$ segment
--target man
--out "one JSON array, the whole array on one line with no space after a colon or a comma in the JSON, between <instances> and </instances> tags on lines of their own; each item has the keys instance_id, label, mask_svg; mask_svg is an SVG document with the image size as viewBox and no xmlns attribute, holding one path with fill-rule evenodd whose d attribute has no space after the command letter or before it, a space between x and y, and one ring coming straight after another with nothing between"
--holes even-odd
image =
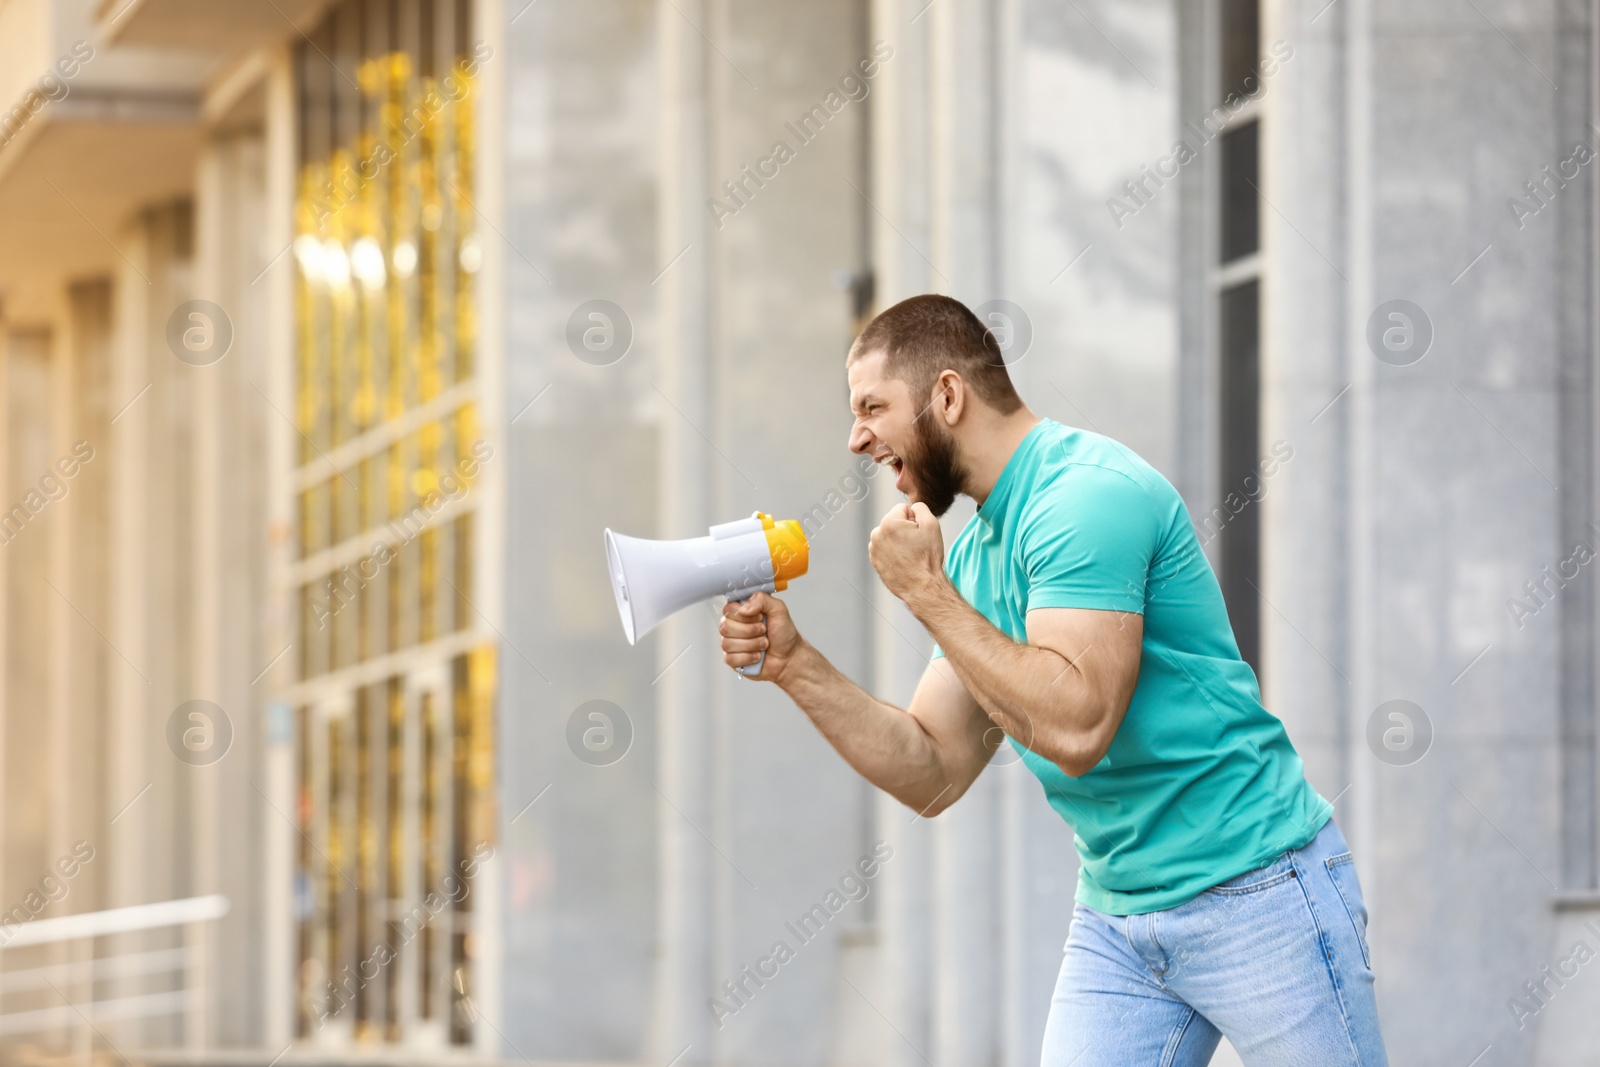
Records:
<instances>
[{"instance_id":1,"label":"man","mask_svg":"<svg viewBox=\"0 0 1600 1067\"><path fill-rule=\"evenodd\" d=\"M759 678L779 684L855 770L911 808L932 817L959 800L1006 737L1042 784L1048 801L1073 827L1081 864L1074 915L1043 1043L1045 1067L1186 1067L1206 1064L1224 1034L1248 1065L1386 1065L1377 1019L1361 889L1330 804L1311 787L1280 721L1262 706L1255 675L1239 655L1220 591L1179 494L1157 471L1116 441L1036 417L1019 399L993 337L962 303L927 294L907 300L875 317L846 358L854 423L849 448L890 466L909 503L893 508L870 535L869 557L885 586L906 604L937 641L934 656L905 710L878 700L851 682L800 636L783 601L764 593L725 607L719 625L725 662L737 668L766 655ZM979 509L946 555L938 520L959 492L974 498Z\"/></svg>"}]
</instances>

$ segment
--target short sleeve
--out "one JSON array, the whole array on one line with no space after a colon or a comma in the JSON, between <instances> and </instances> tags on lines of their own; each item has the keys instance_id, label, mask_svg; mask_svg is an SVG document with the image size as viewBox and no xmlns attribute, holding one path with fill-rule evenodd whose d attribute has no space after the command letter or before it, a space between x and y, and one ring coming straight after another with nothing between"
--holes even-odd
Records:
<instances>
[{"instance_id":1,"label":"short sleeve","mask_svg":"<svg viewBox=\"0 0 1600 1067\"><path fill-rule=\"evenodd\" d=\"M1015 547L1027 579L1027 609L1075 608L1144 613L1147 574L1164 533L1157 509L1146 488L1127 475L1111 469L1088 464L1074 464L1030 497L1020 517Z\"/></svg>"}]
</instances>

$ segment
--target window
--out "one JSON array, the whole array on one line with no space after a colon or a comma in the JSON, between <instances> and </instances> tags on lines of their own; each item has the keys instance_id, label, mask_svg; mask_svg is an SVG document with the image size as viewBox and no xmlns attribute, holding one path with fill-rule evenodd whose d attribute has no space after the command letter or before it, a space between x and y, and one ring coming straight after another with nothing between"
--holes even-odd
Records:
<instances>
[{"instance_id":1,"label":"window","mask_svg":"<svg viewBox=\"0 0 1600 1067\"><path fill-rule=\"evenodd\" d=\"M297 504L297 560L280 579L297 591L299 681L288 696L296 710L300 843L297 877L300 1034L342 1033L361 1041L436 1046L473 1043L474 873L493 835L492 710L496 671L495 646L472 605L479 478L493 454L479 434L474 277L482 258L472 203L474 86L468 0L345 0L296 52L301 169L296 208L296 412L300 451L288 479Z\"/></svg>"},{"instance_id":2,"label":"window","mask_svg":"<svg viewBox=\"0 0 1600 1067\"><path fill-rule=\"evenodd\" d=\"M1259 591L1261 550L1260 509L1254 499L1260 450L1260 182L1259 159L1260 113L1256 100L1248 99L1236 110L1227 106L1230 96L1245 97L1256 83L1255 72L1260 51L1259 0L1217 0L1216 100L1222 105L1212 113L1229 116L1217 139L1215 202L1215 255L1210 298L1214 309L1218 411L1217 483L1224 522L1218 530L1215 563L1241 655L1260 674L1261 595Z\"/></svg>"},{"instance_id":3,"label":"window","mask_svg":"<svg viewBox=\"0 0 1600 1067\"><path fill-rule=\"evenodd\" d=\"M1232 516L1218 538L1220 581L1241 655L1259 672L1260 622L1259 600L1260 540L1259 513L1254 503L1249 503L1248 486L1255 484L1259 454L1259 281L1252 279L1222 290L1219 301L1220 411L1220 463L1224 493L1236 494L1240 510L1234 515L1228 499L1223 501L1224 511Z\"/></svg>"}]
</instances>

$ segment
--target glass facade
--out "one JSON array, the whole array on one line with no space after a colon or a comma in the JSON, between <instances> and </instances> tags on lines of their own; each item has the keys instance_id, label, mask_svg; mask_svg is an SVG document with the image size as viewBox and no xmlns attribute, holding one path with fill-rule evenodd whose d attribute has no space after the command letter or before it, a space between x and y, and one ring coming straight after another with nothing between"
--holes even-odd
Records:
<instances>
[{"instance_id":1,"label":"glass facade","mask_svg":"<svg viewBox=\"0 0 1600 1067\"><path fill-rule=\"evenodd\" d=\"M479 481L494 452L479 432L474 279L482 260L473 190L475 55L467 0L351 0L336 7L297 49L299 168L294 247L298 454L289 484L296 506L297 559L290 577L298 618L296 707L299 847L297 882L299 1033L310 1040L327 1030L361 1042L437 1046L474 1041L474 874L493 848L493 717L497 659L491 630L472 605Z\"/></svg>"}]
</instances>

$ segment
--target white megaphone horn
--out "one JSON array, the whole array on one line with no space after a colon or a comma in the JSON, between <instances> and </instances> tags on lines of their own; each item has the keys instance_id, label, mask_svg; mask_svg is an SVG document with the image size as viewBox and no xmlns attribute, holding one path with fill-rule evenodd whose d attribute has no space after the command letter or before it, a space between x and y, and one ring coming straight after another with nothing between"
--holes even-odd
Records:
<instances>
[{"instance_id":1,"label":"white megaphone horn","mask_svg":"<svg viewBox=\"0 0 1600 1067\"><path fill-rule=\"evenodd\" d=\"M679 610L720 594L732 601L743 601L758 591L772 593L786 589L788 581L807 573L808 542L798 521L778 520L758 511L752 517L711 527L708 536L679 540L652 540L617 534L607 527L604 537L609 572L624 631L631 645ZM736 669L752 678L761 672L764 652L756 663Z\"/></svg>"}]
</instances>

